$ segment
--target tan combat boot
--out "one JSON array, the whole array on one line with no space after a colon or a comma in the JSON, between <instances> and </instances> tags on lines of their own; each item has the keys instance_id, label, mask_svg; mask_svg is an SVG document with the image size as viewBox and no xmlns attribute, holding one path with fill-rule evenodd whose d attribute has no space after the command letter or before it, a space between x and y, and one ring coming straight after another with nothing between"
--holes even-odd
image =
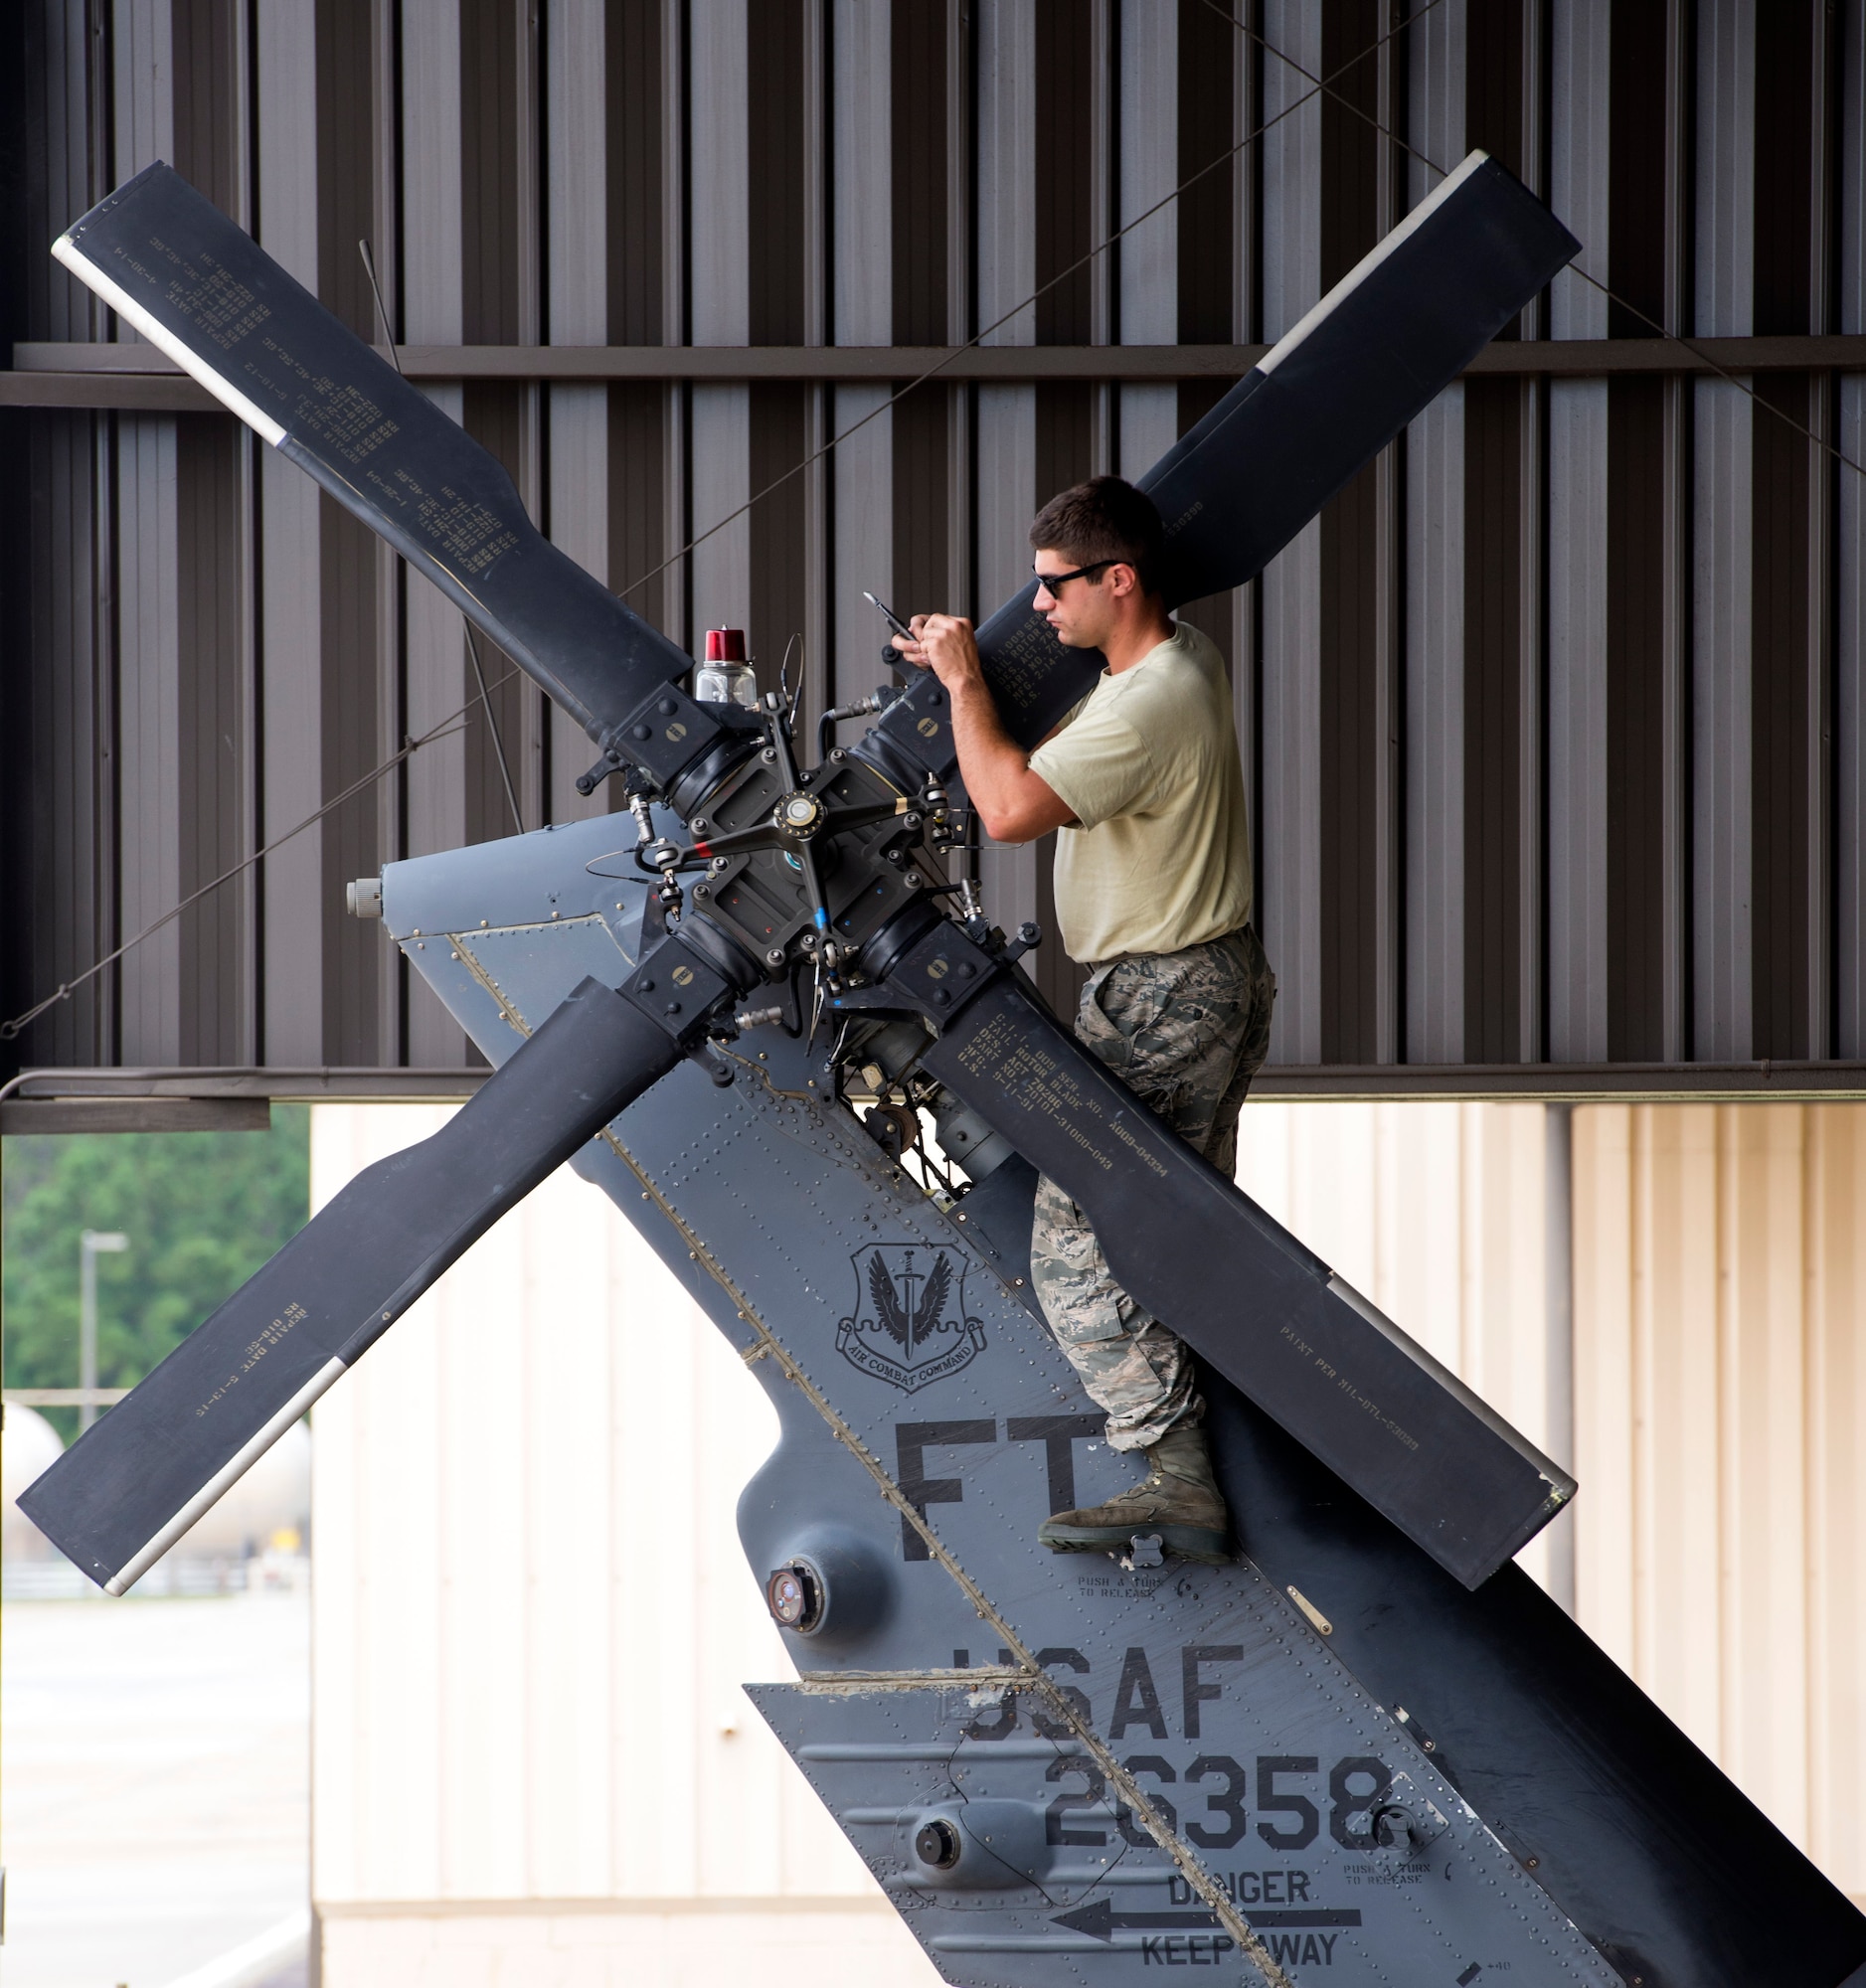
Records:
<instances>
[{"instance_id":1,"label":"tan combat boot","mask_svg":"<svg viewBox=\"0 0 1866 1988\"><path fill-rule=\"evenodd\" d=\"M1145 1451L1149 1473L1139 1484L1099 1506L1055 1514L1040 1527L1039 1541L1057 1552L1120 1552L1130 1547L1136 1536L1157 1535L1164 1550L1186 1560L1215 1566L1230 1561L1228 1509L1215 1481L1203 1428L1183 1425L1170 1430Z\"/></svg>"}]
</instances>

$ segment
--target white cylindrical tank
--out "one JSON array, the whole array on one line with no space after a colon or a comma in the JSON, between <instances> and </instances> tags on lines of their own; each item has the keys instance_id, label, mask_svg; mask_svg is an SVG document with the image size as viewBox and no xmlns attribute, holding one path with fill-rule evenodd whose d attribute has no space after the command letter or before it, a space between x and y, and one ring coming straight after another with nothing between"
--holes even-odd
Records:
<instances>
[{"instance_id":1,"label":"white cylindrical tank","mask_svg":"<svg viewBox=\"0 0 1866 1988\"><path fill-rule=\"evenodd\" d=\"M300 1548L308 1536L310 1512L311 1442L308 1426L301 1420L293 1423L170 1550L179 1557L230 1556L263 1552L282 1533L295 1535L289 1549Z\"/></svg>"},{"instance_id":2,"label":"white cylindrical tank","mask_svg":"<svg viewBox=\"0 0 1866 1988\"><path fill-rule=\"evenodd\" d=\"M63 1442L51 1422L37 1410L19 1404L8 1404L0 1408L0 1552L8 1560L50 1560L57 1550L17 1506L17 1499L63 1452Z\"/></svg>"},{"instance_id":3,"label":"white cylindrical tank","mask_svg":"<svg viewBox=\"0 0 1866 1988\"><path fill-rule=\"evenodd\" d=\"M294 1423L170 1551L178 1559L218 1558L239 1559L274 1548L291 1554L303 1550L309 1530L311 1446L309 1428L301 1421ZM48 1560L57 1550L17 1507L16 1500L63 1452L62 1442L50 1420L30 1408L7 1403L0 1448L0 1549L8 1560Z\"/></svg>"}]
</instances>

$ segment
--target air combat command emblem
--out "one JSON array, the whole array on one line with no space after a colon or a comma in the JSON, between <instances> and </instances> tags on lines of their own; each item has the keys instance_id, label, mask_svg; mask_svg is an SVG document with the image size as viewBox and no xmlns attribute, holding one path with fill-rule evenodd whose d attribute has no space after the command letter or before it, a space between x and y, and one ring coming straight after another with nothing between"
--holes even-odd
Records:
<instances>
[{"instance_id":1,"label":"air combat command emblem","mask_svg":"<svg viewBox=\"0 0 1866 1988\"><path fill-rule=\"evenodd\" d=\"M964 1263L945 1249L920 1244L875 1244L852 1255L857 1288L854 1312L839 1321L837 1347L853 1367L909 1393L961 1371L985 1345L982 1321L965 1313L963 1287Z\"/></svg>"}]
</instances>

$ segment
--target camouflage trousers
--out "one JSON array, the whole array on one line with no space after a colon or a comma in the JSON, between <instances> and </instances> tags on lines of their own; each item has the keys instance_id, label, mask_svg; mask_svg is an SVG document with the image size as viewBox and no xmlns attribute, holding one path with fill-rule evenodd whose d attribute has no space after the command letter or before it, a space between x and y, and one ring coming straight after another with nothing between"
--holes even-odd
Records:
<instances>
[{"instance_id":1,"label":"camouflage trousers","mask_svg":"<svg viewBox=\"0 0 1866 1988\"><path fill-rule=\"evenodd\" d=\"M1082 993L1075 1033L1149 1108L1228 1178L1235 1170L1238 1120L1251 1080L1267 1054L1275 982L1255 930L1251 926L1174 954L1128 956L1094 971ZM1106 1437L1117 1450L1150 1446L1176 1424L1198 1424L1206 1409L1192 1353L1170 1329L1139 1307L1115 1281L1083 1210L1046 1177L1037 1185L1032 1240L1032 1282L1046 1318L1093 1400L1107 1413Z\"/></svg>"}]
</instances>

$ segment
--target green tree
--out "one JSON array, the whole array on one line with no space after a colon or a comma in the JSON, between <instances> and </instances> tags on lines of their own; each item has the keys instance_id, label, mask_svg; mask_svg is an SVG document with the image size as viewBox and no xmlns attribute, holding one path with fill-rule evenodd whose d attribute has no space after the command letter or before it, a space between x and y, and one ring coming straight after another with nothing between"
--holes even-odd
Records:
<instances>
[{"instance_id":1,"label":"green tree","mask_svg":"<svg viewBox=\"0 0 1866 1988\"><path fill-rule=\"evenodd\" d=\"M53 1135L6 1138L0 1164L0 1205L4 1220L0 1282L7 1387L76 1387L79 1379L79 1254L82 1230L123 1231L131 1241L127 1252L97 1258L99 1385L133 1386L308 1220L309 1165L308 1106L274 1106L267 1132ZM68 1442L77 1430L77 1410L48 1410Z\"/></svg>"}]
</instances>

